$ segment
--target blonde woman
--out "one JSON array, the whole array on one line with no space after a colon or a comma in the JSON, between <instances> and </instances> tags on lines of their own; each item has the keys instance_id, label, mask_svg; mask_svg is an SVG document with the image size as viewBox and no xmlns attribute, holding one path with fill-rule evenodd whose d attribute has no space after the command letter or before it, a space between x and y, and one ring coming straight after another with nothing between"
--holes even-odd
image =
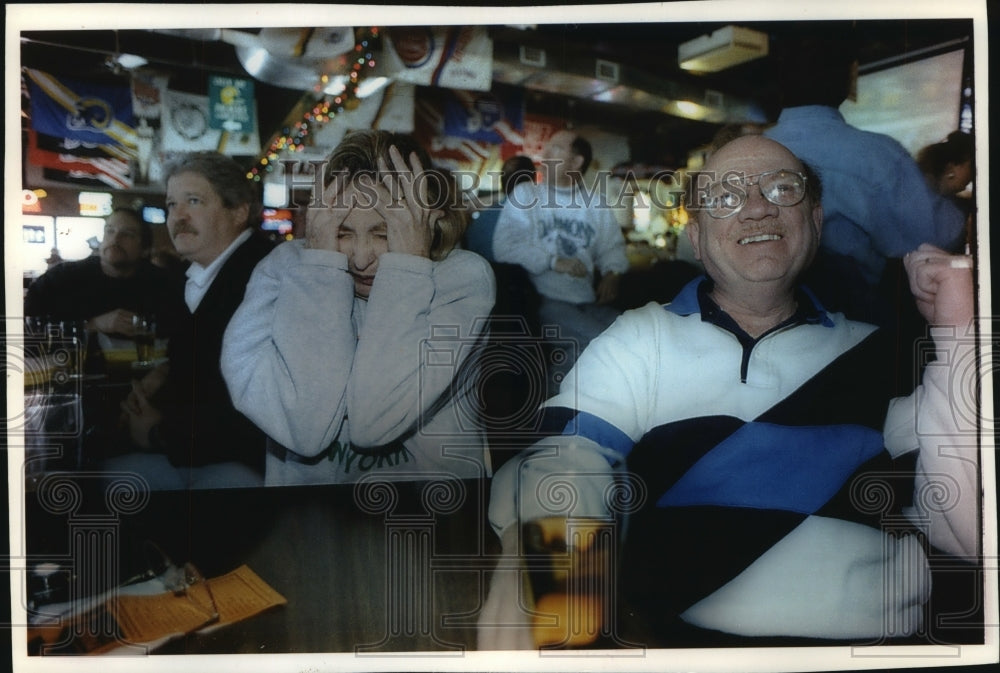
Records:
<instances>
[{"instance_id":1,"label":"blonde woman","mask_svg":"<svg viewBox=\"0 0 1000 673\"><path fill-rule=\"evenodd\" d=\"M373 472L391 480L414 480L433 476L476 477L490 472L482 433L469 423L463 406L471 378L459 374L469 364L494 301L495 288L490 266L476 254L454 248L464 231L465 213L456 204L458 192L450 175L432 168L426 154L409 137L376 131L352 133L334 150L327 165L323 203L308 212L306 238L282 244L255 269L243 303L231 322L224 343L222 368L235 405L270 436L264 481L269 485L353 482Z\"/></svg>"}]
</instances>

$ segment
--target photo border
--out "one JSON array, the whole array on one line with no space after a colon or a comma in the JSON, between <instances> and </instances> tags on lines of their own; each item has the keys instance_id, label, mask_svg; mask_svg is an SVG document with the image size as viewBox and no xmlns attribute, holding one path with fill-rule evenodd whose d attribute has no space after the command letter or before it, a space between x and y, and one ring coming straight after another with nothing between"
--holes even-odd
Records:
<instances>
[{"instance_id":1,"label":"photo border","mask_svg":"<svg viewBox=\"0 0 1000 673\"><path fill-rule=\"evenodd\" d=\"M469 652L460 657L419 655L356 656L352 653L275 655L193 655L135 658L27 657L25 639L16 637L19 626L11 629L14 663L16 671L57 670L71 666L73 671L175 670L179 665L192 670L294 671L356 670L516 670L581 671L682 669L712 671L854 670L987 664L998 660L996 463L993 427L985 427L981 436L984 503L986 598L986 645L962 645L960 655L932 646L876 648L860 654L852 648L766 648L750 650L649 650L645 656L600 656L593 653ZM293 12L288 5L165 5L7 4L6 11L5 120L5 261L6 316L21 316L21 269L17 253L20 239L21 145L19 117L19 30L83 30L100 28L301 26L305 21L314 25L501 24L510 16L508 7L463 8L430 6L303 5ZM988 39L985 2L950 0L946 2L866 2L854 0L819 5L777 1L751 3L720 1L578 6L555 5L517 8L517 19L524 24L653 21L725 21L870 19L973 18L974 24L977 159L978 236L978 309L981 316L999 315L992 298L990 261L988 103L990 89L987 65ZM22 575L14 570L25 561L15 553L23 542L21 464L24 444L13 437L6 438L10 529L8 562L13 588ZM981 322L982 409L994 409L992 370L993 319ZM7 375L8 418L16 412L23 389L21 380ZM21 334L19 319L8 318L5 325L7 339ZM11 599L12 624L24 624L24 611Z\"/></svg>"}]
</instances>

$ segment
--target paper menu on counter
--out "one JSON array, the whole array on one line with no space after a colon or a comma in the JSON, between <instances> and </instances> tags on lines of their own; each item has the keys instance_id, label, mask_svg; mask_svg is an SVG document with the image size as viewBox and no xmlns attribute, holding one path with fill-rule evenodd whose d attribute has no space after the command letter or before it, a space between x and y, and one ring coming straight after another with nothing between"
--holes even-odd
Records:
<instances>
[{"instance_id":1,"label":"paper menu on counter","mask_svg":"<svg viewBox=\"0 0 1000 673\"><path fill-rule=\"evenodd\" d=\"M60 642L64 637L67 624L76 634L70 649L76 653L101 654L132 646L152 650L175 638L192 633L205 633L248 618L274 607L286 604L286 599L272 588L247 566L243 565L230 573L187 587L186 593L162 592L146 595L118 595L104 601L81 616L63 620L63 626L41 627L33 631L50 644Z\"/></svg>"},{"instance_id":2,"label":"paper menu on counter","mask_svg":"<svg viewBox=\"0 0 1000 673\"><path fill-rule=\"evenodd\" d=\"M268 585L247 566L244 565L225 575L206 580L207 587L196 584L188 587L188 594L177 595L171 592L150 596L122 596L118 598L113 613L120 626L123 639L128 642L149 643L164 638L196 632L206 632L248 618L272 607L285 604L287 600ZM218 619L213 615L213 600Z\"/></svg>"}]
</instances>

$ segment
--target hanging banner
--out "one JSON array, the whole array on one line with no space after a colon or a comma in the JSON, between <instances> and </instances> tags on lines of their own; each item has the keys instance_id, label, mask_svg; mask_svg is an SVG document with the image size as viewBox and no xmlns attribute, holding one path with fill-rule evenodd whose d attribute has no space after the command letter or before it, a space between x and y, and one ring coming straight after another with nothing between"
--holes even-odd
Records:
<instances>
[{"instance_id":1,"label":"hanging banner","mask_svg":"<svg viewBox=\"0 0 1000 673\"><path fill-rule=\"evenodd\" d=\"M252 80L220 75L209 75L209 106L210 118L209 125L211 129L222 130L234 133L250 133L256 128L254 88Z\"/></svg>"},{"instance_id":2,"label":"hanging banner","mask_svg":"<svg viewBox=\"0 0 1000 673\"><path fill-rule=\"evenodd\" d=\"M440 111L439 99L437 90L423 89L422 93L431 95L418 95L415 106L415 125L414 136L427 150L435 164L455 171L482 173L485 167L495 162L496 146L490 143L459 137L445 135L444 128L445 120Z\"/></svg>"},{"instance_id":3,"label":"hanging banner","mask_svg":"<svg viewBox=\"0 0 1000 673\"><path fill-rule=\"evenodd\" d=\"M28 78L30 101L31 125L37 132L97 144L112 144L120 146L124 152L134 154L136 142L133 121L131 89L127 86L111 86L56 77L41 71L27 68L23 70Z\"/></svg>"},{"instance_id":4,"label":"hanging banner","mask_svg":"<svg viewBox=\"0 0 1000 673\"><path fill-rule=\"evenodd\" d=\"M64 173L99 181L103 185L118 189L133 188L133 178L129 162L103 156L93 156L77 155L70 152L56 152L43 149L39 146L37 132L28 131L28 164ZM53 174L57 180L66 181L68 176Z\"/></svg>"},{"instance_id":5,"label":"hanging banner","mask_svg":"<svg viewBox=\"0 0 1000 673\"><path fill-rule=\"evenodd\" d=\"M444 133L449 136L465 138L495 144L506 142L516 144L523 144L524 101L521 93L512 91L503 101L491 93L476 93L468 91L449 91L444 103Z\"/></svg>"},{"instance_id":6,"label":"hanging banner","mask_svg":"<svg viewBox=\"0 0 1000 673\"><path fill-rule=\"evenodd\" d=\"M250 133L235 133L210 128L209 97L166 89L164 93L164 118L162 124L161 150L168 153L202 151L215 151L232 156L257 155L260 151L260 139L255 125ZM257 112L254 108L254 120Z\"/></svg>"},{"instance_id":7,"label":"hanging banner","mask_svg":"<svg viewBox=\"0 0 1000 673\"><path fill-rule=\"evenodd\" d=\"M546 144L555 133L566 128L566 122L561 119L539 115L531 114L526 116L524 123L524 138L521 144L521 152L531 157L538 162L541 158Z\"/></svg>"},{"instance_id":8,"label":"hanging banner","mask_svg":"<svg viewBox=\"0 0 1000 673\"><path fill-rule=\"evenodd\" d=\"M414 26L388 28L385 34L384 61L387 68L387 74L397 81L415 84L466 90L489 91L492 83L492 63L493 45L484 26Z\"/></svg>"},{"instance_id":9,"label":"hanging banner","mask_svg":"<svg viewBox=\"0 0 1000 673\"><path fill-rule=\"evenodd\" d=\"M290 27L266 27L261 29L257 37L261 46L269 53L279 58L300 60L304 62L321 63L352 50L355 45L354 28L348 27L298 28Z\"/></svg>"},{"instance_id":10,"label":"hanging banner","mask_svg":"<svg viewBox=\"0 0 1000 673\"><path fill-rule=\"evenodd\" d=\"M372 128L399 133L412 133L414 129L416 87L411 84L396 82L386 88L378 114L372 123Z\"/></svg>"},{"instance_id":11,"label":"hanging banner","mask_svg":"<svg viewBox=\"0 0 1000 673\"><path fill-rule=\"evenodd\" d=\"M168 76L158 74L135 72L132 76L131 84L132 92L132 105L134 117L141 119L145 119L150 126L158 126L162 115L163 105L163 93L168 87Z\"/></svg>"},{"instance_id":12,"label":"hanging banner","mask_svg":"<svg viewBox=\"0 0 1000 673\"><path fill-rule=\"evenodd\" d=\"M130 154L123 151L120 146L101 143L82 142L71 138L57 137L38 132L32 129L30 134L39 149L60 154L72 155L76 157L101 158L115 158L127 162L130 158Z\"/></svg>"}]
</instances>

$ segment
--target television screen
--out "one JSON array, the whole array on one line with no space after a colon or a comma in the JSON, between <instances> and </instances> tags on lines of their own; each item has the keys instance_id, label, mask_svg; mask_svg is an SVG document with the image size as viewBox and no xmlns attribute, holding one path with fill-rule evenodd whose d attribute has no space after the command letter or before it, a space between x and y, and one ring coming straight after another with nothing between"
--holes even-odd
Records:
<instances>
[{"instance_id":1,"label":"television screen","mask_svg":"<svg viewBox=\"0 0 1000 673\"><path fill-rule=\"evenodd\" d=\"M965 49L957 49L911 62L866 72L862 65L857 85L857 101L844 101L840 108L847 122L859 128L888 135L897 140L914 156L925 146L944 140L949 133L959 129L962 100L963 70Z\"/></svg>"},{"instance_id":2,"label":"television screen","mask_svg":"<svg viewBox=\"0 0 1000 673\"><path fill-rule=\"evenodd\" d=\"M281 209L265 208L262 212L262 220L261 229L265 231L274 231L283 234L291 233L294 225L292 211L285 209Z\"/></svg>"},{"instance_id":3,"label":"television screen","mask_svg":"<svg viewBox=\"0 0 1000 673\"><path fill-rule=\"evenodd\" d=\"M166 221L166 213L164 209L152 206L146 206L142 208L142 216L143 220L152 224L164 224Z\"/></svg>"}]
</instances>

